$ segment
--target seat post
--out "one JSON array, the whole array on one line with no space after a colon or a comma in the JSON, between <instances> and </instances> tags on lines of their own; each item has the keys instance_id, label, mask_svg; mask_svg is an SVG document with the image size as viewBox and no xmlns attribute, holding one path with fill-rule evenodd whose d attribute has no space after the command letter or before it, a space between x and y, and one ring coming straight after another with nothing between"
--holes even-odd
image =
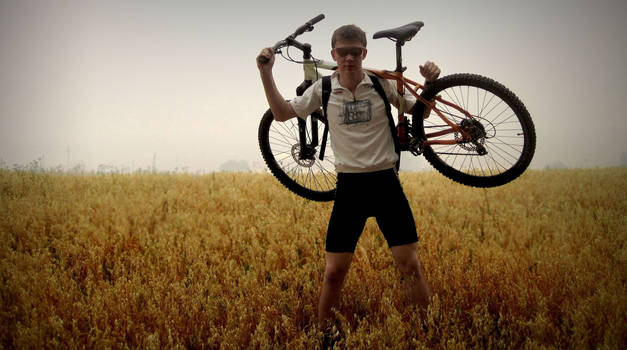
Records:
<instances>
[{"instance_id":1,"label":"seat post","mask_svg":"<svg viewBox=\"0 0 627 350\"><path fill-rule=\"evenodd\" d=\"M395 71L398 72L402 72L407 68L403 67L402 66L402 59L401 48L403 44L400 42L396 42L396 60L397 66Z\"/></svg>"}]
</instances>

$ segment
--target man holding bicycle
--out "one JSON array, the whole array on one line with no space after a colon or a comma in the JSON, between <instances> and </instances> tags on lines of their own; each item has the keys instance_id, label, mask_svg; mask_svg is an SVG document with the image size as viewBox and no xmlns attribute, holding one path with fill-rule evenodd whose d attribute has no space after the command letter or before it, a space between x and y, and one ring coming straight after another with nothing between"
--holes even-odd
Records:
<instances>
[{"instance_id":1,"label":"man holding bicycle","mask_svg":"<svg viewBox=\"0 0 627 350\"><path fill-rule=\"evenodd\" d=\"M326 268L318 308L318 317L323 327L331 315L331 311L339 302L341 289L351 263L356 245L368 217L374 216L391 250L393 257L406 281L411 301L420 307L421 313L426 314L431 294L424 277L417 253L417 235L413 214L404 193L395 168L398 159L384 101L373 87L373 78L363 71L362 62L367 54L365 33L357 26L347 25L339 28L333 33L331 55L337 63L337 70L331 77L331 92L328 103L327 116L332 146L336 159L335 165L338 173L336 198L329 222L326 240ZM272 72L275 56L272 48L264 48L258 56L257 63L268 102L276 121L284 121L294 117L304 118L322 106L322 85L320 79L301 95L287 103L276 87ZM397 108L405 108L409 114L416 101L410 93L400 97L393 82L381 80L381 85L389 102ZM419 70L428 83L438 78L440 70L434 63L427 61ZM269 61L264 64L259 61L263 56Z\"/></svg>"}]
</instances>

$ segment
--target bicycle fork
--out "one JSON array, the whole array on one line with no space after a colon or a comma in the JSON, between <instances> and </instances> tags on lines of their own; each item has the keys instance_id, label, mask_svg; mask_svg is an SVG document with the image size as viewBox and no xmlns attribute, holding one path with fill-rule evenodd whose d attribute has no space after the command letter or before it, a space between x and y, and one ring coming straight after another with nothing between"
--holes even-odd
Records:
<instances>
[{"instance_id":1,"label":"bicycle fork","mask_svg":"<svg viewBox=\"0 0 627 350\"><path fill-rule=\"evenodd\" d=\"M299 144L299 154L298 156L299 160L310 160L314 159L316 152L316 148L319 144L318 125L318 119L311 117L311 133L310 138L311 142L307 143L308 138L307 127L307 121L297 117L298 126ZM302 96L305 90L313 84L313 81L309 80L305 80L302 84L298 86L296 90L297 96ZM320 158L322 161L324 153L324 149L326 141L326 132L323 136L322 147Z\"/></svg>"}]
</instances>

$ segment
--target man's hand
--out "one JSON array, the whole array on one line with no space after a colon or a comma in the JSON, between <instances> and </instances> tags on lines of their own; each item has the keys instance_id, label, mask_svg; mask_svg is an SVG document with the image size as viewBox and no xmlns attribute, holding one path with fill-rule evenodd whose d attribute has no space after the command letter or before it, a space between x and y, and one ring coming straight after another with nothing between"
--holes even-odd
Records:
<instances>
[{"instance_id":1,"label":"man's hand","mask_svg":"<svg viewBox=\"0 0 627 350\"><path fill-rule=\"evenodd\" d=\"M434 63L430 61L428 61L423 65L419 65L420 72L423 77L425 77L425 82L431 82L435 80L439 77L440 71L439 67Z\"/></svg>"},{"instance_id":2,"label":"man's hand","mask_svg":"<svg viewBox=\"0 0 627 350\"><path fill-rule=\"evenodd\" d=\"M256 59L257 65L259 70L263 72L266 71L271 71L275 60L275 54L272 48L264 48L257 57ZM267 62L263 63L262 64L263 59L267 60Z\"/></svg>"}]
</instances>

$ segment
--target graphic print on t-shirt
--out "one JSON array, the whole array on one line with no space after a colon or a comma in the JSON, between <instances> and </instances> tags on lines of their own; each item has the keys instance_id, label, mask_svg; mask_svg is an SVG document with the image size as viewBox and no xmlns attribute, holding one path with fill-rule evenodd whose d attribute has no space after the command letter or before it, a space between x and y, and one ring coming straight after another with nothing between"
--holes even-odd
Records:
<instances>
[{"instance_id":1,"label":"graphic print on t-shirt","mask_svg":"<svg viewBox=\"0 0 627 350\"><path fill-rule=\"evenodd\" d=\"M370 100L356 100L358 101L344 102L344 124L354 124L371 121L372 117L372 108Z\"/></svg>"}]
</instances>

